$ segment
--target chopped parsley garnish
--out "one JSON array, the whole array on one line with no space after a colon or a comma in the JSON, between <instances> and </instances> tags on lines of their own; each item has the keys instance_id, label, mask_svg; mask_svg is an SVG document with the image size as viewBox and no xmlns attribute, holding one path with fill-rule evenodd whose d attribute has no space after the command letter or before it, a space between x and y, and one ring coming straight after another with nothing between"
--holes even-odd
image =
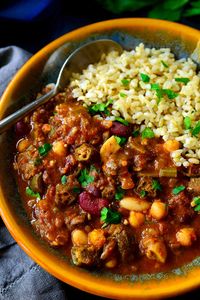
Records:
<instances>
[{"instance_id":1,"label":"chopped parsley garnish","mask_svg":"<svg viewBox=\"0 0 200 300\"><path fill-rule=\"evenodd\" d=\"M67 176L65 175L64 174L61 178L61 182L63 185L67 183Z\"/></svg>"},{"instance_id":2,"label":"chopped parsley garnish","mask_svg":"<svg viewBox=\"0 0 200 300\"><path fill-rule=\"evenodd\" d=\"M183 84L187 85L187 83L191 80L188 78L175 78L175 81L178 82L185 83Z\"/></svg>"},{"instance_id":3,"label":"chopped parsley garnish","mask_svg":"<svg viewBox=\"0 0 200 300\"><path fill-rule=\"evenodd\" d=\"M195 205L199 205L200 203L200 197L195 197L194 196L193 201Z\"/></svg>"},{"instance_id":4,"label":"chopped parsley garnish","mask_svg":"<svg viewBox=\"0 0 200 300\"><path fill-rule=\"evenodd\" d=\"M89 107L89 111L91 114L95 114L99 112L102 112L106 114L107 116L109 113L108 106L113 103L113 100L111 99L109 100L105 103L98 103L94 105Z\"/></svg>"},{"instance_id":5,"label":"chopped parsley garnish","mask_svg":"<svg viewBox=\"0 0 200 300\"><path fill-rule=\"evenodd\" d=\"M38 148L38 153L39 151L40 156L46 156L51 149L52 149L52 145L48 143L46 143Z\"/></svg>"},{"instance_id":6,"label":"chopped parsley garnish","mask_svg":"<svg viewBox=\"0 0 200 300\"><path fill-rule=\"evenodd\" d=\"M143 190L141 190L140 195L140 197L144 198L147 194L147 191Z\"/></svg>"},{"instance_id":7,"label":"chopped parsley garnish","mask_svg":"<svg viewBox=\"0 0 200 300\"><path fill-rule=\"evenodd\" d=\"M160 84L154 83L152 84L151 85L151 90L160 90L161 89L159 85Z\"/></svg>"},{"instance_id":8,"label":"chopped parsley garnish","mask_svg":"<svg viewBox=\"0 0 200 300\"><path fill-rule=\"evenodd\" d=\"M121 82L124 86L128 86L130 82L130 79L127 79L125 78L121 80Z\"/></svg>"},{"instance_id":9,"label":"chopped parsley garnish","mask_svg":"<svg viewBox=\"0 0 200 300\"><path fill-rule=\"evenodd\" d=\"M115 121L117 121L123 124L123 125L128 126L129 124L129 122L120 117L115 117Z\"/></svg>"},{"instance_id":10,"label":"chopped parsley garnish","mask_svg":"<svg viewBox=\"0 0 200 300\"><path fill-rule=\"evenodd\" d=\"M150 78L147 74L141 73L140 74L141 80L146 83L149 83L150 79Z\"/></svg>"},{"instance_id":11,"label":"chopped parsley garnish","mask_svg":"<svg viewBox=\"0 0 200 300\"><path fill-rule=\"evenodd\" d=\"M192 130L192 134L193 136L197 136L200 132L200 121L198 121L195 126Z\"/></svg>"},{"instance_id":12,"label":"chopped parsley garnish","mask_svg":"<svg viewBox=\"0 0 200 300\"><path fill-rule=\"evenodd\" d=\"M158 191L162 191L162 187L158 180L155 180L155 178L152 182L152 188L157 191L158 189Z\"/></svg>"},{"instance_id":13,"label":"chopped parsley garnish","mask_svg":"<svg viewBox=\"0 0 200 300\"><path fill-rule=\"evenodd\" d=\"M124 137L114 136L118 144L121 146L125 144L127 140L128 139Z\"/></svg>"},{"instance_id":14,"label":"chopped parsley garnish","mask_svg":"<svg viewBox=\"0 0 200 300\"><path fill-rule=\"evenodd\" d=\"M187 115L184 119L184 126L186 130L190 129L191 127L191 118L188 116Z\"/></svg>"},{"instance_id":15,"label":"chopped parsley garnish","mask_svg":"<svg viewBox=\"0 0 200 300\"><path fill-rule=\"evenodd\" d=\"M114 211L109 208L104 207L101 211L101 221L105 222L104 223L102 227L103 228L107 226L109 224L117 224L121 222L121 214L119 212L115 211Z\"/></svg>"},{"instance_id":16,"label":"chopped parsley garnish","mask_svg":"<svg viewBox=\"0 0 200 300\"><path fill-rule=\"evenodd\" d=\"M78 178L79 183L85 188L86 186L94 181L94 176L89 175L89 173L87 169L83 169L82 171L81 169L80 176Z\"/></svg>"},{"instance_id":17,"label":"chopped parsley garnish","mask_svg":"<svg viewBox=\"0 0 200 300\"><path fill-rule=\"evenodd\" d=\"M73 187L72 191L75 193L80 193L80 191L81 191L79 187Z\"/></svg>"},{"instance_id":18,"label":"chopped parsley garnish","mask_svg":"<svg viewBox=\"0 0 200 300\"><path fill-rule=\"evenodd\" d=\"M132 136L135 137L139 136L140 131L138 130L140 129L137 129L132 132Z\"/></svg>"},{"instance_id":19,"label":"chopped parsley garnish","mask_svg":"<svg viewBox=\"0 0 200 300\"><path fill-rule=\"evenodd\" d=\"M195 209L193 210L199 212L200 210L200 197L198 196L199 197L194 197L191 203L191 206Z\"/></svg>"},{"instance_id":20,"label":"chopped parsley garnish","mask_svg":"<svg viewBox=\"0 0 200 300\"><path fill-rule=\"evenodd\" d=\"M154 138L155 134L154 136L154 133L152 129L147 127L147 128L144 129L141 134L143 139L146 138Z\"/></svg>"},{"instance_id":21,"label":"chopped parsley garnish","mask_svg":"<svg viewBox=\"0 0 200 300\"><path fill-rule=\"evenodd\" d=\"M122 92L121 91L119 95L121 95L119 96L123 98L127 97L127 94L126 94Z\"/></svg>"},{"instance_id":22,"label":"chopped parsley garnish","mask_svg":"<svg viewBox=\"0 0 200 300\"><path fill-rule=\"evenodd\" d=\"M36 194L30 187L26 187L26 194L29 196L36 198L41 199L41 197L39 193L37 192Z\"/></svg>"},{"instance_id":23,"label":"chopped parsley garnish","mask_svg":"<svg viewBox=\"0 0 200 300\"><path fill-rule=\"evenodd\" d=\"M198 211L196 212L200 211L200 204L196 206L195 205L194 211Z\"/></svg>"},{"instance_id":24,"label":"chopped parsley garnish","mask_svg":"<svg viewBox=\"0 0 200 300\"><path fill-rule=\"evenodd\" d=\"M167 63L162 60L161 61L162 65L166 68L170 67L169 66Z\"/></svg>"},{"instance_id":25,"label":"chopped parsley garnish","mask_svg":"<svg viewBox=\"0 0 200 300\"><path fill-rule=\"evenodd\" d=\"M173 91L169 89L162 89L163 93L167 95L170 100L175 98L179 95Z\"/></svg>"},{"instance_id":26,"label":"chopped parsley garnish","mask_svg":"<svg viewBox=\"0 0 200 300\"><path fill-rule=\"evenodd\" d=\"M121 187L118 187L116 192L115 195L115 200L121 200L123 197L125 193L125 189L124 191Z\"/></svg>"},{"instance_id":27,"label":"chopped parsley garnish","mask_svg":"<svg viewBox=\"0 0 200 300\"><path fill-rule=\"evenodd\" d=\"M181 185L176 187L172 190L173 195L177 195L178 194L182 191L185 190L185 186Z\"/></svg>"}]
</instances>

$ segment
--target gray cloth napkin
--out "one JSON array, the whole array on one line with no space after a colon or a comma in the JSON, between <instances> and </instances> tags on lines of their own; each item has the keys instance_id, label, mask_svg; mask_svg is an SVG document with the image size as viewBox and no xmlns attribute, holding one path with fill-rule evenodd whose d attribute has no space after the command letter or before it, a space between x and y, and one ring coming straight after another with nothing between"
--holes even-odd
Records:
<instances>
[{"instance_id":1,"label":"gray cloth napkin","mask_svg":"<svg viewBox=\"0 0 200 300\"><path fill-rule=\"evenodd\" d=\"M28 257L15 242L0 219L0 300L47 300L45 299L51 300L58 299L60 300L67 299L63 284L58 280L50 275L41 268ZM0 49L0 96L1 96L7 85L16 72L25 62L31 55L31 54L15 46L5 47Z\"/></svg>"}]
</instances>

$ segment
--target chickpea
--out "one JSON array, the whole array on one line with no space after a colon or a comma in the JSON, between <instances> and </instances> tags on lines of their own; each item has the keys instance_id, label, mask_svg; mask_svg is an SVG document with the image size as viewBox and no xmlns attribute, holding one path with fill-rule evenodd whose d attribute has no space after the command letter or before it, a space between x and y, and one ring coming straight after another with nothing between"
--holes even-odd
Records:
<instances>
[{"instance_id":1,"label":"chickpea","mask_svg":"<svg viewBox=\"0 0 200 300\"><path fill-rule=\"evenodd\" d=\"M163 219L167 214L167 205L159 200L155 200L151 206L150 210L150 214L154 219L159 220Z\"/></svg>"},{"instance_id":2,"label":"chickpea","mask_svg":"<svg viewBox=\"0 0 200 300\"><path fill-rule=\"evenodd\" d=\"M92 244L95 248L99 249L103 246L106 241L105 235L104 234L104 230L102 229L95 229L91 231L88 235L88 240L89 244Z\"/></svg>"},{"instance_id":3,"label":"chickpea","mask_svg":"<svg viewBox=\"0 0 200 300\"><path fill-rule=\"evenodd\" d=\"M82 230L78 229L76 229L72 231L71 236L72 241L73 245L77 246L86 245L88 241L88 237L86 233Z\"/></svg>"},{"instance_id":4,"label":"chickpea","mask_svg":"<svg viewBox=\"0 0 200 300\"><path fill-rule=\"evenodd\" d=\"M180 144L179 141L175 140L169 140L167 141L166 141L163 145L164 150L168 152L171 152L179 149L180 148Z\"/></svg>"},{"instance_id":5,"label":"chickpea","mask_svg":"<svg viewBox=\"0 0 200 300\"><path fill-rule=\"evenodd\" d=\"M105 266L108 268L114 268L117 264L117 260L114 258L110 259L110 260L106 262Z\"/></svg>"},{"instance_id":6,"label":"chickpea","mask_svg":"<svg viewBox=\"0 0 200 300\"><path fill-rule=\"evenodd\" d=\"M143 213L139 212L131 211L129 217L129 222L132 227L136 228L143 224L145 220L145 217Z\"/></svg>"},{"instance_id":7,"label":"chickpea","mask_svg":"<svg viewBox=\"0 0 200 300\"><path fill-rule=\"evenodd\" d=\"M189 227L191 228L183 228L179 230L176 234L176 238L179 243L183 246L191 246L194 240L195 242L196 238L196 234L193 228Z\"/></svg>"},{"instance_id":8,"label":"chickpea","mask_svg":"<svg viewBox=\"0 0 200 300\"><path fill-rule=\"evenodd\" d=\"M17 146L17 150L20 152L24 152L29 146L30 145L30 141L26 139L23 139L19 141Z\"/></svg>"},{"instance_id":9,"label":"chickpea","mask_svg":"<svg viewBox=\"0 0 200 300\"><path fill-rule=\"evenodd\" d=\"M52 149L54 152L55 153L60 156L64 156L66 153L66 149L63 141L56 141L53 143L53 147Z\"/></svg>"}]
</instances>

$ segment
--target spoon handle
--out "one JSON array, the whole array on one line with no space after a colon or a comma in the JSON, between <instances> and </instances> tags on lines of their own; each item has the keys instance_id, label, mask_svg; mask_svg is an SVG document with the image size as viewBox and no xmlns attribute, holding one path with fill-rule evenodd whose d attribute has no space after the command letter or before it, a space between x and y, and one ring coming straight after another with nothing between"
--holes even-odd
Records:
<instances>
[{"instance_id":1,"label":"spoon handle","mask_svg":"<svg viewBox=\"0 0 200 300\"><path fill-rule=\"evenodd\" d=\"M2 133L18 121L29 113L33 110L35 109L46 102L52 97L56 94L56 88L55 88L51 90L51 91L35 100L32 102L21 108L12 114L8 116L0 121L0 134Z\"/></svg>"}]
</instances>

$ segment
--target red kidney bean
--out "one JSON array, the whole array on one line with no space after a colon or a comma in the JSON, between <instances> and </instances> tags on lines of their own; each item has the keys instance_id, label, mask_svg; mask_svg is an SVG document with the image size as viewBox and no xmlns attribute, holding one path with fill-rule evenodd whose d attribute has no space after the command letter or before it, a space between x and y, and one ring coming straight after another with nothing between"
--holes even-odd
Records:
<instances>
[{"instance_id":1,"label":"red kidney bean","mask_svg":"<svg viewBox=\"0 0 200 300\"><path fill-rule=\"evenodd\" d=\"M101 197L101 193L99 189L94 185L93 184L89 184L86 188L87 192L88 192L93 195L93 196L99 198L97 197Z\"/></svg>"},{"instance_id":2,"label":"red kidney bean","mask_svg":"<svg viewBox=\"0 0 200 300\"><path fill-rule=\"evenodd\" d=\"M15 132L17 136L17 138L21 138L27 134L30 130L29 126L27 126L29 125L23 122L25 121L18 121L15 125Z\"/></svg>"},{"instance_id":3,"label":"red kidney bean","mask_svg":"<svg viewBox=\"0 0 200 300\"><path fill-rule=\"evenodd\" d=\"M113 122L111 129L110 128L111 134L113 134L114 135L126 137L130 135L130 130L129 126L126 126L118 122Z\"/></svg>"},{"instance_id":4,"label":"red kidney bean","mask_svg":"<svg viewBox=\"0 0 200 300\"><path fill-rule=\"evenodd\" d=\"M107 207L109 205L109 201L106 199L100 198L96 198L92 196L92 195L87 192L82 192L79 196L79 204L84 211L91 214L91 215L95 215L99 216L100 214L100 212L103 207Z\"/></svg>"}]
</instances>

